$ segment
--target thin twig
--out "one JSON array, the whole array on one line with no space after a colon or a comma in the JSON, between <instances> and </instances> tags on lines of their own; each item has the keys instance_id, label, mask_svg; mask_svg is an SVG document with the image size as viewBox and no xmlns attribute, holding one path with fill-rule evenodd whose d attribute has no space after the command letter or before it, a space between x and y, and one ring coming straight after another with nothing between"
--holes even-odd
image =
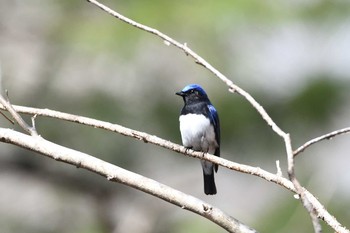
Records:
<instances>
[{"instance_id":1,"label":"thin twig","mask_svg":"<svg viewBox=\"0 0 350 233\"><path fill-rule=\"evenodd\" d=\"M1 61L0 63L0 90L2 90L2 82L3 84L2 79L3 81L2 76L2 70ZM1 115L12 124L14 125L15 123L12 119L8 118L4 113L0 112ZM7 91L6 89L6 93L7 95Z\"/></svg>"},{"instance_id":2,"label":"thin twig","mask_svg":"<svg viewBox=\"0 0 350 233\"><path fill-rule=\"evenodd\" d=\"M276 168L277 170L276 175L282 177L283 175L280 165L280 161L278 160L276 160Z\"/></svg>"},{"instance_id":3,"label":"thin twig","mask_svg":"<svg viewBox=\"0 0 350 233\"><path fill-rule=\"evenodd\" d=\"M11 114L14 119L19 125L21 128L32 136L38 136L36 129L34 127L30 127L16 111L13 107L9 101L9 99L5 100L5 99L0 93L0 103L4 106L4 110L6 110Z\"/></svg>"},{"instance_id":4,"label":"thin twig","mask_svg":"<svg viewBox=\"0 0 350 233\"><path fill-rule=\"evenodd\" d=\"M0 112L1 115L12 124L14 125L15 123L13 120L8 117L2 112Z\"/></svg>"},{"instance_id":5,"label":"thin twig","mask_svg":"<svg viewBox=\"0 0 350 233\"><path fill-rule=\"evenodd\" d=\"M310 146L323 140L329 140L336 136L337 136L345 134L350 133L350 127L345 128L341 129L340 129L326 134L313 139L307 142L295 150L294 149L293 156L295 157L306 149Z\"/></svg>"}]
</instances>

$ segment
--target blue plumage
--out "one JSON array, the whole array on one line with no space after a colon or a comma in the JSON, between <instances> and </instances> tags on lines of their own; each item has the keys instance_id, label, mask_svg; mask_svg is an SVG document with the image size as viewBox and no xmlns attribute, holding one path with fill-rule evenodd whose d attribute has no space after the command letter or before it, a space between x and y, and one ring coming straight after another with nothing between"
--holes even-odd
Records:
<instances>
[{"instance_id":1,"label":"blue plumage","mask_svg":"<svg viewBox=\"0 0 350 233\"><path fill-rule=\"evenodd\" d=\"M175 93L178 95L182 96L184 101L184 106L181 111L180 117L179 117L182 142L185 147L198 151L207 152L220 157L220 126L218 114L215 108L211 103L206 93L202 87L197 84L191 84L184 87L182 91ZM217 194L214 178L214 169L217 173L218 166L210 162L201 160L201 164L203 169L204 183L204 190L205 194L210 195Z\"/></svg>"}]
</instances>

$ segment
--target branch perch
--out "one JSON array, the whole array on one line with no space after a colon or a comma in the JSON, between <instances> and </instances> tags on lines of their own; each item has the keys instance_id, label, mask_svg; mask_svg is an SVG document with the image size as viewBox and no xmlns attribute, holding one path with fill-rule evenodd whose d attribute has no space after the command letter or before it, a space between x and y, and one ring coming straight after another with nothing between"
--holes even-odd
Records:
<instances>
[{"instance_id":1,"label":"branch perch","mask_svg":"<svg viewBox=\"0 0 350 233\"><path fill-rule=\"evenodd\" d=\"M266 171L260 168L241 164L230 161L226 159L205 153L194 151L182 146L152 135L116 124L81 116L66 113L48 109L42 109L13 105L13 108L19 113L48 117L80 124L113 132L145 142L153 144L185 155L199 159L207 160L229 169L252 175L257 176L268 181L276 183L289 190L295 192L293 185L289 180L283 177ZM5 109L4 106L0 105L0 109Z\"/></svg>"},{"instance_id":2,"label":"branch perch","mask_svg":"<svg viewBox=\"0 0 350 233\"><path fill-rule=\"evenodd\" d=\"M142 176L119 167L84 153L61 146L46 140L39 136L35 137L23 134L10 129L0 128L0 141L13 144L36 152L58 161L66 163L91 171L107 178L108 180L124 184L152 195L182 208L198 214L208 219L230 232L237 233L255 233L257 231L247 226L236 219L230 216L219 209L194 197L181 192L151 179Z\"/></svg>"},{"instance_id":3,"label":"branch perch","mask_svg":"<svg viewBox=\"0 0 350 233\"><path fill-rule=\"evenodd\" d=\"M182 146L163 139L153 135L131 129L115 124L94 119L61 112L47 109L41 109L21 106L13 105L13 108L19 113L48 117L63 120L101 129L110 131L142 141L156 145L194 158L206 160L235 171L256 176L268 181L275 183L295 193L297 193L291 181L277 174L273 174L258 167L254 167L233 162L220 157L208 154L204 154L200 152L189 150ZM336 220L325 208L309 191L304 188L304 193L317 211L318 216L322 219L337 232L346 233L350 232ZM5 110L4 106L0 106L0 108Z\"/></svg>"}]
</instances>

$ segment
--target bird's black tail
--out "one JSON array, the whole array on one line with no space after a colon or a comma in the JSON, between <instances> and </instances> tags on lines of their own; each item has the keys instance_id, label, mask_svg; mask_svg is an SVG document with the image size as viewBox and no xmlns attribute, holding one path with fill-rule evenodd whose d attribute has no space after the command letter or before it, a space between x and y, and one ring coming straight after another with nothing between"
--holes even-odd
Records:
<instances>
[{"instance_id":1,"label":"bird's black tail","mask_svg":"<svg viewBox=\"0 0 350 233\"><path fill-rule=\"evenodd\" d=\"M205 174L203 171L204 183L204 191L206 195L213 195L217 193L216 187L214 179L214 172L211 173L213 174Z\"/></svg>"}]
</instances>

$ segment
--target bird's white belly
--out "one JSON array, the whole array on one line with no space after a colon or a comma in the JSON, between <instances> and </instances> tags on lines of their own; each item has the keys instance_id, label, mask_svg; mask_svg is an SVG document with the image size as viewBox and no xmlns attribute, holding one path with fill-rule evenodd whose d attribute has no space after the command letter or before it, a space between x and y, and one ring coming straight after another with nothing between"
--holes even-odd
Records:
<instances>
[{"instance_id":1,"label":"bird's white belly","mask_svg":"<svg viewBox=\"0 0 350 233\"><path fill-rule=\"evenodd\" d=\"M179 119L180 123L180 127L182 142L185 147L190 147L194 150L212 153L214 153L215 149L218 145L215 139L215 134L214 127L210 124L210 120L203 115L197 114L188 114L184 115L181 115Z\"/></svg>"}]
</instances>

